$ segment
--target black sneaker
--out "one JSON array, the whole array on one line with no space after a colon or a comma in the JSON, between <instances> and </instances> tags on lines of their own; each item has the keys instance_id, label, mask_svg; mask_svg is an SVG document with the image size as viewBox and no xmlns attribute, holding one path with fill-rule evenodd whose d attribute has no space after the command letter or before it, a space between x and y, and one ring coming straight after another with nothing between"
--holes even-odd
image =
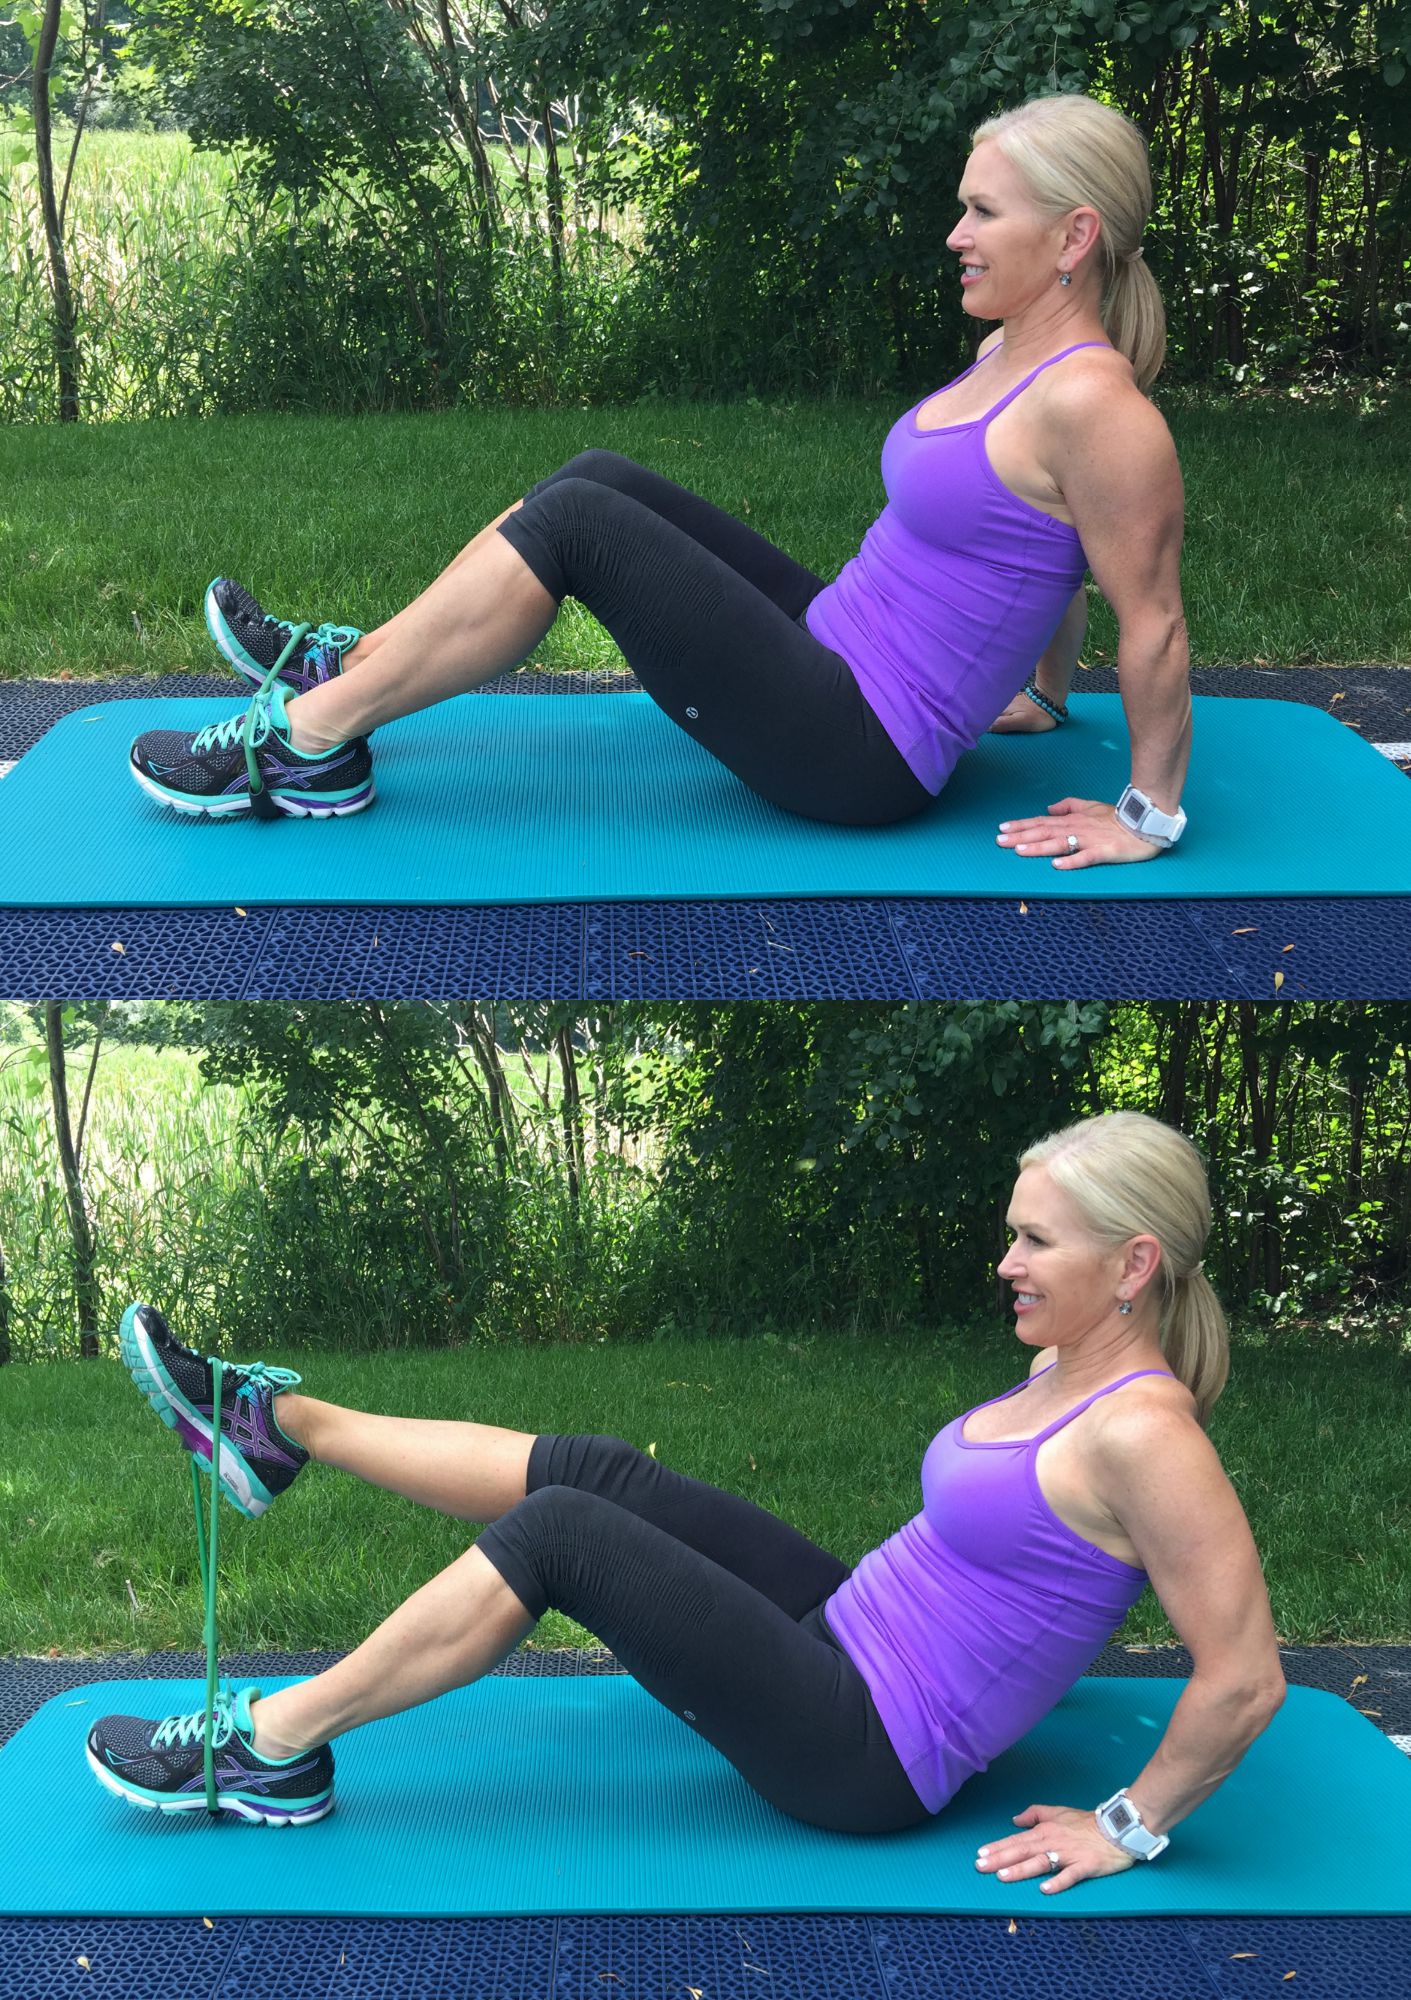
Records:
<instances>
[{"instance_id":1,"label":"black sneaker","mask_svg":"<svg viewBox=\"0 0 1411 2000\"><path fill-rule=\"evenodd\" d=\"M197 732L152 729L135 738L130 754L131 773L140 786L159 801L187 813L223 817L254 813L259 817L345 816L365 808L374 796L370 750L366 737L353 738L325 751L305 756L292 746L285 710L286 689L276 680L254 697L248 710Z\"/></svg>"},{"instance_id":2,"label":"black sneaker","mask_svg":"<svg viewBox=\"0 0 1411 2000\"><path fill-rule=\"evenodd\" d=\"M215 1697L212 1733L213 1769L217 1810L250 1821L287 1825L313 1822L332 1809L334 1761L328 1744L283 1760L264 1759L253 1749L250 1703L261 1691L252 1689L233 1694L223 1690ZM109 1715L96 1722L88 1734L86 1752L91 1769L106 1788L140 1807L171 1813L204 1812L207 1808L204 1769L205 1707L192 1714L170 1716L158 1722L127 1715Z\"/></svg>"},{"instance_id":3,"label":"black sneaker","mask_svg":"<svg viewBox=\"0 0 1411 2000\"><path fill-rule=\"evenodd\" d=\"M291 692L302 693L341 673L343 657L363 635L358 628L326 622L315 627L280 619L268 613L253 595L233 579L217 578L208 586L204 603L206 623L214 643L238 674L257 687L287 652L278 677Z\"/></svg>"},{"instance_id":4,"label":"black sneaker","mask_svg":"<svg viewBox=\"0 0 1411 2000\"><path fill-rule=\"evenodd\" d=\"M247 1517L258 1517L289 1487L308 1460L308 1453L280 1429L273 1407L275 1394L300 1385L299 1374L258 1364L226 1364L223 1369L218 1476L224 1495ZM213 1455L214 1379L210 1360L177 1342L158 1310L137 1302L126 1310L120 1326L120 1350L131 1377L165 1424L177 1432L186 1448L210 1465Z\"/></svg>"}]
</instances>

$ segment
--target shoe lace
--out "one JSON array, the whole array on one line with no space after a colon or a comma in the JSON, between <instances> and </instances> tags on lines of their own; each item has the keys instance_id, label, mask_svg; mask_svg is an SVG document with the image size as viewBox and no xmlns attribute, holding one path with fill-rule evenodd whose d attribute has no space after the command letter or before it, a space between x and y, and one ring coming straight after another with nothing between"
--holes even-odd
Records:
<instances>
[{"instance_id":1,"label":"shoe lace","mask_svg":"<svg viewBox=\"0 0 1411 2000\"><path fill-rule=\"evenodd\" d=\"M291 1387L301 1379L292 1371L270 1366L259 1360L245 1366L242 1370L242 1379L236 1391L237 1396L249 1400L259 1391L266 1390L272 1393Z\"/></svg>"},{"instance_id":2,"label":"shoe lace","mask_svg":"<svg viewBox=\"0 0 1411 2000\"><path fill-rule=\"evenodd\" d=\"M199 753L212 748L231 749L238 740L243 746L251 799L256 801L265 789L255 750L270 732L270 692L292 652L311 629L307 624L290 628L291 636L258 688L245 711L218 724L209 725L193 737L193 749ZM255 809L272 812L277 817L277 810L267 803Z\"/></svg>"},{"instance_id":3,"label":"shoe lace","mask_svg":"<svg viewBox=\"0 0 1411 2000\"><path fill-rule=\"evenodd\" d=\"M242 738L247 719L247 710L243 709L222 722L205 726L192 739L192 751L201 754L213 749L226 750L233 748ZM256 730L257 739L261 739L267 730Z\"/></svg>"},{"instance_id":4,"label":"shoe lace","mask_svg":"<svg viewBox=\"0 0 1411 2000\"><path fill-rule=\"evenodd\" d=\"M341 652L349 650L361 635L356 628L323 622L308 634L308 651L314 650L318 645L331 644Z\"/></svg>"},{"instance_id":5,"label":"shoe lace","mask_svg":"<svg viewBox=\"0 0 1411 2000\"><path fill-rule=\"evenodd\" d=\"M205 1737L206 1711L204 1707L188 1714L168 1716L153 1731L152 1742L154 1747L169 1748L177 1744L184 1747ZM222 1748L234 1731L234 1697L229 1691L221 1690L216 1694L213 1706L212 1748Z\"/></svg>"},{"instance_id":6,"label":"shoe lace","mask_svg":"<svg viewBox=\"0 0 1411 2000\"><path fill-rule=\"evenodd\" d=\"M300 639L306 638L309 652L323 643L332 643L341 651L348 650L361 635L358 629L325 621L315 627L297 625L290 621L278 619L267 613L264 620L265 625L284 634L291 643L297 644Z\"/></svg>"}]
</instances>

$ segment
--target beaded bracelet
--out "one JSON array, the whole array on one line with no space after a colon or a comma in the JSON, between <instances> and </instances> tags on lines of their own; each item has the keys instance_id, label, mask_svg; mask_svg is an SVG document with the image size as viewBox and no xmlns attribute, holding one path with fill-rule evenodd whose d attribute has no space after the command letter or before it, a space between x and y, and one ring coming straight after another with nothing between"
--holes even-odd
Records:
<instances>
[{"instance_id":1,"label":"beaded bracelet","mask_svg":"<svg viewBox=\"0 0 1411 2000\"><path fill-rule=\"evenodd\" d=\"M1036 682L1032 678L1023 686L1022 693L1039 707L1056 723L1060 724L1068 719L1068 710L1066 705L1054 703L1038 689Z\"/></svg>"}]
</instances>

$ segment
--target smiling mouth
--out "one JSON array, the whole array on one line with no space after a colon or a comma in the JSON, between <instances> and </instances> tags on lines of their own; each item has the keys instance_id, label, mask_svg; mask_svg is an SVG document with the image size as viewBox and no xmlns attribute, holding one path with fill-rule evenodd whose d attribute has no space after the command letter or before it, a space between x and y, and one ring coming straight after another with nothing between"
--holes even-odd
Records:
<instances>
[{"instance_id":1,"label":"smiling mouth","mask_svg":"<svg viewBox=\"0 0 1411 2000\"><path fill-rule=\"evenodd\" d=\"M1015 1304L1034 1304L1039 1302L1039 1295L1020 1292L1015 1292Z\"/></svg>"}]
</instances>

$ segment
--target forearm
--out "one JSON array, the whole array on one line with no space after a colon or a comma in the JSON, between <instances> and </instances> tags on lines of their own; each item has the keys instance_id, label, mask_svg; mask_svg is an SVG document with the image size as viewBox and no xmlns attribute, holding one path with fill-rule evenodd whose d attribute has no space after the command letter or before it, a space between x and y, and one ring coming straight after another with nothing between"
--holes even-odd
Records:
<instances>
[{"instance_id":1,"label":"forearm","mask_svg":"<svg viewBox=\"0 0 1411 2000\"><path fill-rule=\"evenodd\" d=\"M1033 678L1040 692L1060 708L1066 703L1087 630L1088 614L1086 591L1081 585L1065 610L1057 628L1035 667Z\"/></svg>"},{"instance_id":2,"label":"forearm","mask_svg":"<svg viewBox=\"0 0 1411 2000\"><path fill-rule=\"evenodd\" d=\"M1250 1746L1269 1723L1282 1698L1256 1689L1205 1683L1195 1676L1187 1683L1156 1753L1127 1790L1149 1832L1162 1834L1194 1811L1234 1770Z\"/></svg>"},{"instance_id":3,"label":"forearm","mask_svg":"<svg viewBox=\"0 0 1411 2000\"><path fill-rule=\"evenodd\" d=\"M1183 621L1178 618L1156 630L1124 637L1119 647L1118 666L1122 699L1131 743L1131 779L1163 812L1174 813L1179 806L1189 761L1192 732L1188 645Z\"/></svg>"}]
</instances>

